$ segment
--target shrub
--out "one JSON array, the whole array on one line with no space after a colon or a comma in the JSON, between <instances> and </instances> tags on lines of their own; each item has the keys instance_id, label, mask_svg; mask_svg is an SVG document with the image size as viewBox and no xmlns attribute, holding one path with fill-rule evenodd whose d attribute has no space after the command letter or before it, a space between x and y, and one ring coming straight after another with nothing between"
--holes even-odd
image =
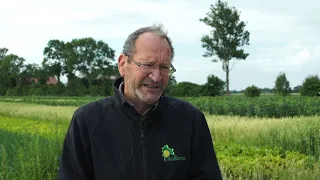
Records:
<instances>
[{"instance_id":1,"label":"shrub","mask_svg":"<svg viewBox=\"0 0 320 180\"><path fill-rule=\"evenodd\" d=\"M248 87L245 89L245 91L244 95L248 97L255 97L260 96L261 92L261 91L262 90L257 87L253 85Z\"/></svg>"}]
</instances>

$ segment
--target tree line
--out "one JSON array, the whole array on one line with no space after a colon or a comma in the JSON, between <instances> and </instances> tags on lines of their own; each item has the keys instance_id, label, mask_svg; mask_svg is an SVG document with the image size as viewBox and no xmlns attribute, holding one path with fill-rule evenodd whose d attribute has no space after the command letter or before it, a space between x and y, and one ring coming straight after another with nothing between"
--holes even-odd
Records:
<instances>
[{"instance_id":1,"label":"tree line","mask_svg":"<svg viewBox=\"0 0 320 180\"><path fill-rule=\"evenodd\" d=\"M14 54L7 54L8 48L0 48L0 95L15 96L49 96L82 96L86 95L99 96L107 96L112 94L112 84L115 78L120 77L117 68L117 63L114 63L114 51L107 43L90 38L84 38L80 39L75 39L70 42L64 42L60 40L49 40L43 51L44 60L39 64L33 63L27 63L24 58ZM206 84L200 85L189 82L185 82L177 83L175 76L170 77L168 88L165 94L176 96L207 96L222 95L225 84L221 79L213 75L209 75ZM65 75L67 78L67 84L61 82L60 77ZM52 78L56 81L51 82Z\"/></svg>"},{"instance_id":2,"label":"tree line","mask_svg":"<svg viewBox=\"0 0 320 180\"><path fill-rule=\"evenodd\" d=\"M70 43L55 39L49 41L43 51L43 61L39 64L33 63L25 64L25 59L14 54L7 54L8 50L7 48L0 48L0 95L64 95L68 96L77 95L90 95L108 94L111 90L110 84L112 80L112 76L117 76L117 67L114 61L115 51L106 43L102 41L98 41L90 37L88 38L73 39ZM66 85L61 82L60 77L65 75L67 77L68 81ZM52 77L56 78L58 82L47 82Z\"/></svg>"},{"instance_id":3,"label":"tree line","mask_svg":"<svg viewBox=\"0 0 320 180\"><path fill-rule=\"evenodd\" d=\"M271 93L277 96L287 96L293 93L297 93L301 95L302 96L320 96L320 79L318 75L310 75L305 78L301 85L296 86L292 88L289 81L286 76L286 73L282 72L280 72L275 80L273 89L261 89L254 85L249 86L244 90L243 91L245 96L249 97L253 97L260 96L261 92L266 92Z\"/></svg>"}]
</instances>

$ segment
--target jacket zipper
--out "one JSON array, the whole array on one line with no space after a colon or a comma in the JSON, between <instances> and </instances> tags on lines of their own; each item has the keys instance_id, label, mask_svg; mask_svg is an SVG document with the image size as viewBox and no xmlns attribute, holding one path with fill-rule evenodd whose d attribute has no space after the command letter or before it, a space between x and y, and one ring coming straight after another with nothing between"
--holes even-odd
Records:
<instances>
[{"instance_id":1,"label":"jacket zipper","mask_svg":"<svg viewBox=\"0 0 320 180\"><path fill-rule=\"evenodd\" d=\"M141 130L140 128L140 139L142 151L142 157L143 173L143 180L146 180L146 161L145 154L144 139L144 121L142 117L140 125Z\"/></svg>"},{"instance_id":2,"label":"jacket zipper","mask_svg":"<svg viewBox=\"0 0 320 180\"><path fill-rule=\"evenodd\" d=\"M133 169L133 176L135 177L136 176L135 172L136 174L135 165L136 163L134 149L134 135L132 130L131 135L131 142L132 140L131 149L131 155L133 159L132 167Z\"/></svg>"}]
</instances>

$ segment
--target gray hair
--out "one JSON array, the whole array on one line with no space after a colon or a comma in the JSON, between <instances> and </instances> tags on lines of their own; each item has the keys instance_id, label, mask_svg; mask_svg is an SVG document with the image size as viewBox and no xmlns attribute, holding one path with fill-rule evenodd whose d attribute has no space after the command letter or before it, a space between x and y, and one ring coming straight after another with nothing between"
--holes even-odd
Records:
<instances>
[{"instance_id":1,"label":"gray hair","mask_svg":"<svg viewBox=\"0 0 320 180\"><path fill-rule=\"evenodd\" d=\"M173 48L171 39L168 36L168 34L166 30L164 30L164 28L162 24L153 24L155 25L140 28L136 30L128 36L128 37L123 47L123 54L128 55L126 56L132 57L135 52L135 44L138 37L142 34L148 32L153 32L162 37L166 39L170 47L171 51L171 61L173 60L174 56L174 48Z\"/></svg>"}]
</instances>

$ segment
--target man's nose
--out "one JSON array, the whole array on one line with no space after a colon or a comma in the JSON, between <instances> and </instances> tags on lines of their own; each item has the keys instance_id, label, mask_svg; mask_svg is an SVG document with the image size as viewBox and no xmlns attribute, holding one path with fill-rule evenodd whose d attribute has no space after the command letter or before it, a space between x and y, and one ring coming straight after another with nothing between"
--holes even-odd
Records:
<instances>
[{"instance_id":1,"label":"man's nose","mask_svg":"<svg viewBox=\"0 0 320 180\"><path fill-rule=\"evenodd\" d=\"M156 67L154 71L149 75L153 80L154 82L158 82L162 80L162 78L161 71L159 67Z\"/></svg>"}]
</instances>

